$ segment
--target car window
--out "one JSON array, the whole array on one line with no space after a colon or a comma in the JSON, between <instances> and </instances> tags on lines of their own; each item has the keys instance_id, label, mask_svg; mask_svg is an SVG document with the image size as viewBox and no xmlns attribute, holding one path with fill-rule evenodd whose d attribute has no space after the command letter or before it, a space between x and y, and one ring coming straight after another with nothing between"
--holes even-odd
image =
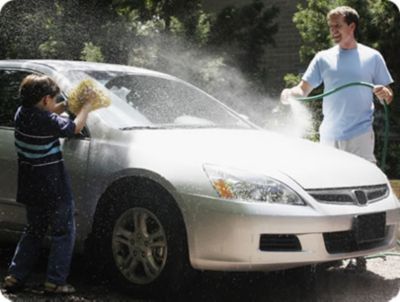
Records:
<instances>
[{"instance_id":1,"label":"car window","mask_svg":"<svg viewBox=\"0 0 400 302\"><path fill-rule=\"evenodd\" d=\"M181 82L157 77L130 75L124 75L112 79L106 85L114 94L125 100L128 104L147 118L152 123L156 125L193 126L216 126L245 127L244 123L217 101L202 91L190 85Z\"/></svg>"},{"instance_id":2,"label":"car window","mask_svg":"<svg viewBox=\"0 0 400 302\"><path fill-rule=\"evenodd\" d=\"M18 94L19 86L23 78L29 74L31 74L27 72L14 70L0 70L0 126L7 127L13 127L14 122L14 117L16 110L20 104Z\"/></svg>"}]
</instances>

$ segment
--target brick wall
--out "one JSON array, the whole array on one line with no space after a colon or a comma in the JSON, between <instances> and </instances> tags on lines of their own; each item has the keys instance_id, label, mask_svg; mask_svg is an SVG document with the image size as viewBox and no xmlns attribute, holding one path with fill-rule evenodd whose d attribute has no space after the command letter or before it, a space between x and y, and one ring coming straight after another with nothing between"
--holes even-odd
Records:
<instances>
[{"instance_id":1,"label":"brick wall","mask_svg":"<svg viewBox=\"0 0 400 302\"><path fill-rule=\"evenodd\" d=\"M275 37L276 47L270 46L266 47L265 65L267 66L268 74L268 80L267 87L271 94L277 94L284 86L283 78L286 73L298 73L303 72L306 66L300 63L298 54L301 43L301 40L298 32L292 20L293 16L297 9L296 7L298 3L305 3L305 0L301 1L285 0L263 0L267 8L273 5L279 7L280 11L278 18L274 21L278 22L279 30ZM218 11L229 5L241 6L253 2L250 0L203 0L203 5L206 10L213 11Z\"/></svg>"}]
</instances>

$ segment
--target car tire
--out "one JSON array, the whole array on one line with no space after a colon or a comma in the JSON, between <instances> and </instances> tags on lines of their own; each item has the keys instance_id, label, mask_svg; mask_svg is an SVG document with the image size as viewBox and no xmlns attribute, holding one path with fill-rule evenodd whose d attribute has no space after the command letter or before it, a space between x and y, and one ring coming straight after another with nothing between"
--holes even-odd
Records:
<instances>
[{"instance_id":1,"label":"car tire","mask_svg":"<svg viewBox=\"0 0 400 302\"><path fill-rule=\"evenodd\" d=\"M133 293L159 296L169 293L175 293L187 284L194 274L194 270L190 267L185 227L179 208L169 194L153 186L137 188L133 186L115 188L107 194L107 201L104 212L95 220L94 235L91 241L97 255L96 263L101 266L108 279L116 286Z\"/></svg>"}]
</instances>

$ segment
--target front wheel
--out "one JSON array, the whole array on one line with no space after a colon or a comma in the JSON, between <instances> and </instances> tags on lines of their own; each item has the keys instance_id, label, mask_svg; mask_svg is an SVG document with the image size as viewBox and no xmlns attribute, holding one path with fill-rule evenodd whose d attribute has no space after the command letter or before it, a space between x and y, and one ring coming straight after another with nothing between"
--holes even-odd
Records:
<instances>
[{"instance_id":1,"label":"front wheel","mask_svg":"<svg viewBox=\"0 0 400 302\"><path fill-rule=\"evenodd\" d=\"M113 198L108 200L106 209L101 216L96 218L94 239L98 256L96 262L104 267L105 275L117 286L134 293L161 294L168 292L175 292L183 287L193 275L193 271L189 263L189 259L185 227L180 211L174 201L168 194L148 189L144 192L134 191L118 190L118 194L112 194Z\"/></svg>"},{"instance_id":2,"label":"front wheel","mask_svg":"<svg viewBox=\"0 0 400 302\"><path fill-rule=\"evenodd\" d=\"M168 243L165 228L155 214L145 208L136 207L125 210L115 222L113 232L111 237L113 258L116 266L125 279L134 284L141 284L143 285L150 284L159 278L162 273L168 258Z\"/></svg>"}]
</instances>

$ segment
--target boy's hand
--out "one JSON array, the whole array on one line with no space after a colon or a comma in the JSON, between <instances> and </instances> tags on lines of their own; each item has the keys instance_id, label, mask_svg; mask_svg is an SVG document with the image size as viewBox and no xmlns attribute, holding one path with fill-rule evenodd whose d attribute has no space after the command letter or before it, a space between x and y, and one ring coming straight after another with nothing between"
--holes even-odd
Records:
<instances>
[{"instance_id":1,"label":"boy's hand","mask_svg":"<svg viewBox=\"0 0 400 302\"><path fill-rule=\"evenodd\" d=\"M84 92L84 101L85 99L83 106L86 109L90 111L94 102L98 97L97 93L94 90L90 88L86 88Z\"/></svg>"}]
</instances>

